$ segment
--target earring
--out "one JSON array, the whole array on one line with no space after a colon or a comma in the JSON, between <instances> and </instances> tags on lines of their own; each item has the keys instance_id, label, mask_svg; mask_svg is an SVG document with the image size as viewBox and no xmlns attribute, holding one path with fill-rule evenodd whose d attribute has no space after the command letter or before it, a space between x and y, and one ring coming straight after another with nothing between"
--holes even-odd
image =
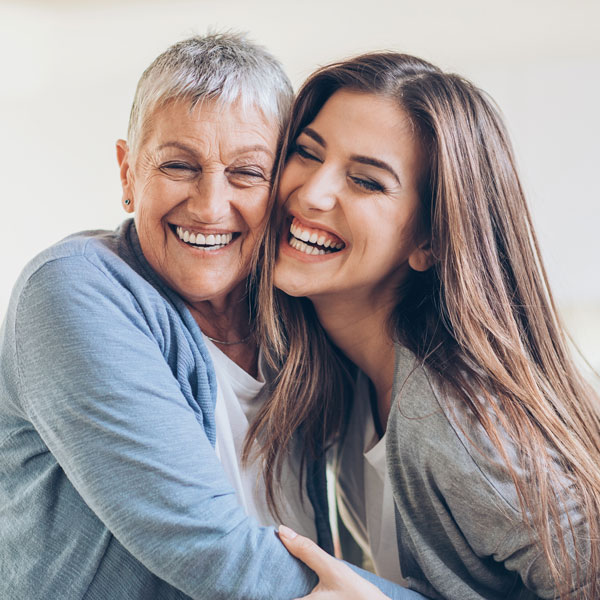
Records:
<instances>
[{"instance_id":1,"label":"earring","mask_svg":"<svg viewBox=\"0 0 600 600\"><path fill-rule=\"evenodd\" d=\"M128 198L124 200L124 204L127 206L129 206L131 204L131 200Z\"/></svg>"}]
</instances>

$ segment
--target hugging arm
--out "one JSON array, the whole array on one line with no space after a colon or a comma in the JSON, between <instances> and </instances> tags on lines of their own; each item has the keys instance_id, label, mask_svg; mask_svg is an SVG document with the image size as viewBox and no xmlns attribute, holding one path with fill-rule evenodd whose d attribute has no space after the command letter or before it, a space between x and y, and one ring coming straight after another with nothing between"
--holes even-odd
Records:
<instances>
[{"instance_id":1,"label":"hugging arm","mask_svg":"<svg viewBox=\"0 0 600 600\"><path fill-rule=\"evenodd\" d=\"M205 415L185 397L164 356L172 351L149 312L151 307L141 305L136 297L110 279L102 269L81 255L53 260L32 275L21 296L16 323L16 349L23 408L37 432L87 506L126 549L150 571L190 597L223 600L237 597L251 599L291 598L308 592L317 583L314 574L287 552L271 528L259 527L239 506L202 425Z\"/></svg>"}]
</instances>

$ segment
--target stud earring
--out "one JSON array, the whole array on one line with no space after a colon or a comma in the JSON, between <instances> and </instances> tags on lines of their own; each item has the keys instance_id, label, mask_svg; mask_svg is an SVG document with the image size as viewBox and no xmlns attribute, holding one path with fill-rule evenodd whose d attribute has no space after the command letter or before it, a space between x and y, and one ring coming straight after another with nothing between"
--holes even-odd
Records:
<instances>
[{"instance_id":1,"label":"stud earring","mask_svg":"<svg viewBox=\"0 0 600 600\"><path fill-rule=\"evenodd\" d=\"M127 206L129 206L131 204L131 200L128 198L124 200L124 204Z\"/></svg>"}]
</instances>

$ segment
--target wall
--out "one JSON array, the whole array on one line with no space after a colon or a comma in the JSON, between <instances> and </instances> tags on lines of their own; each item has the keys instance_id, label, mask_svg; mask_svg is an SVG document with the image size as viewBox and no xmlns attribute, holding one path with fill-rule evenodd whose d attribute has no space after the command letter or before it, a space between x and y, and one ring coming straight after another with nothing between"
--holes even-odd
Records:
<instances>
[{"instance_id":1,"label":"wall","mask_svg":"<svg viewBox=\"0 0 600 600\"><path fill-rule=\"evenodd\" d=\"M13 282L27 260L44 247L74 231L89 228L112 228L122 220L114 142L125 135L128 112L137 79L149 62L170 43L209 27L243 29L281 58L296 86L317 66L334 59L371 49L392 48L416 54L469 77L493 95L503 110L511 132L554 291L573 336L596 368L600 368L600 280L596 263L600 255L600 193L594 179L600 163L600 38L597 34L600 3L593 1L528 0L495 2L472 0L403 2L398 0L306 0L302 2L217 0L128 2L80 0L76 1L2 2L0 6L0 71L3 77L0 98L0 192L2 197L0 315L4 314Z\"/></svg>"}]
</instances>

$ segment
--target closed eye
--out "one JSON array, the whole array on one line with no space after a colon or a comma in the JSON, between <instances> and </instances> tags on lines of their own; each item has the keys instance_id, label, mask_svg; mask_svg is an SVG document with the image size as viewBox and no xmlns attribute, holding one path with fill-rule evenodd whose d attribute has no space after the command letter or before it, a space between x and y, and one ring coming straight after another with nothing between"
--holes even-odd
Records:
<instances>
[{"instance_id":1,"label":"closed eye","mask_svg":"<svg viewBox=\"0 0 600 600\"><path fill-rule=\"evenodd\" d=\"M373 192L381 192L385 189L382 185L375 181L354 176L350 176L350 179L357 185L366 191Z\"/></svg>"},{"instance_id":2,"label":"closed eye","mask_svg":"<svg viewBox=\"0 0 600 600\"><path fill-rule=\"evenodd\" d=\"M199 170L198 168L186 162L175 161L165 163L160 166L160 170L164 172L182 172L182 173L187 171L191 172L195 172Z\"/></svg>"},{"instance_id":3,"label":"closed eye","mask_svg":"<svg viewBox=\"0 0 600 600\"><path fill-rule=\"evenodd\" d=\"M319 162L321 162L321 159L310 151L304 146L299 144L295 144L293 151L301 157L305 159L312 160Z\"/></svg>"},{"instance_id":4,"label":"closed eye","mask_svg":"<svg viewBox=\"0 0 600 600\"><path fill-rule=\"evenodd\" d=\"M266 177L262 171L258 170L245 168L246 169L235 169L228 172L233 175L238 175L253 178L260 178L264 179Z\"/></svg>"},{"instance_id":5,"label":"closed eye","mask_svg":"<svg viewBox=\"0 0 600 600\"><path fill-rule=\"evenodd\" d=\"M264 171L261 168L249 166L245 166L243 167L235 167L226 169L226 174L228 179L231 184L242 187L250 187L263 184L269 181L269 177L265 175Z\"/></svg>"}]
</instances>

